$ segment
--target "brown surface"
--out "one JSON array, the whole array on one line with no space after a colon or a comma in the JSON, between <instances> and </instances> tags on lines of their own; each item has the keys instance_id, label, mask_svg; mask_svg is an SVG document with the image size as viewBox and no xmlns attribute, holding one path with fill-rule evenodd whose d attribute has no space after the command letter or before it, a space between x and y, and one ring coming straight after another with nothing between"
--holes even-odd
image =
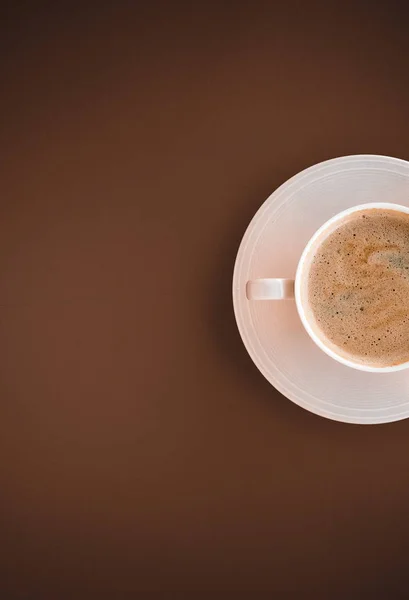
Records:
<instances>
[{"instance_id":1,"label":"brown surface","mask_svg":"<svg viewBox=\"0 0 409 600\"><path fill-rule=\"evenodd\" d=\"M1 23L2 111L0 237L0 495L1 598L136 597L140 591L207 593L271 591L271 597L349 597L372 589L372 597L391 598L405 589L408 577L409 421L377 427L349 426L321 419L298 408L275 391L254 368L235 330L230 293L232 269L238 244L248 221L270 192L294 173L322 159L353 153L381 153L409 159L408 18L395 1L379 8L368 2L359 10L336 10L308 2L279 9L276 3L234 3L234 8L218 9L215 3L164 3L138 9L124 2L121 9L94 6L8 15Z\"/></svg>"}]
</instances>

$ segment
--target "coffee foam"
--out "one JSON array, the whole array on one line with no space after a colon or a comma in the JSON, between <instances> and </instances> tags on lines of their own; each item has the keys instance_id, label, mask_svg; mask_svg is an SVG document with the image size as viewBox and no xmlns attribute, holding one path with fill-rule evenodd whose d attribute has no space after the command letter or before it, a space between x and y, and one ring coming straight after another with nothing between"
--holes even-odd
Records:
<instances>
[{"instance_id":1,"label":"coffee foam","mask_svg":"<svg viewBox=\"0 0 409 600\"><path fill-rule=\"evenodd\" d=\"M320 243L311 260L307 289L309 308L319 336L343 356L354 361L380 367L390 366L409 361L409 215L392 210L371 209L357 212L350 215Z\"/></svg>"}]
</instances>

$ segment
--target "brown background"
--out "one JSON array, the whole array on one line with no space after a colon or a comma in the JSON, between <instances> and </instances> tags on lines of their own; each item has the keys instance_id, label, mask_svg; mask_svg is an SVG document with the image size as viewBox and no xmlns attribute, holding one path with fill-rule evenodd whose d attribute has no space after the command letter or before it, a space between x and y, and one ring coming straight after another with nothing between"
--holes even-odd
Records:
<instances>
[{"instance_id":1,"label":"brown background","mask_svg":"<svg viewBox=\"0 0 409 600\"><path fill-rule=\"evenodd\" d=\"M378 153L409 159L408 17L401 3L345 5L330 3L231 3L223 9L213 2L111 3L100 5L8 9L1 18L0 309L0 594L1 598L136 598L149 590L165 597L247 593L250 598L269 592L271 597L370 597L393 598L406 591L408 582L409 422L365 427L331 422L305 412L277 393L254 368L235 329L230 290L235 253L247 223L269 193L293 174L318 161L345 154Z\"/></svg>"}]
</instances>

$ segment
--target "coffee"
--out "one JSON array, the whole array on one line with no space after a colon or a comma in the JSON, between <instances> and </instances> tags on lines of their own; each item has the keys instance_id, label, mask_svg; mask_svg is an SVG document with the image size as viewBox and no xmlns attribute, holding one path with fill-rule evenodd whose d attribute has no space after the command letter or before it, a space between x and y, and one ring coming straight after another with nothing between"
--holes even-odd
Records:
<instances>
[{"instance_id":1,"label":"coffee","mask_svg":"<svg viewBox=\"0 0 409 600\"><path fill-rule=\"evenodd\" d=\"M321 242L313 256L308 277L308 304L318 335L335 346L335 350L351 360L379 367L391 366L409 361L409 215L392 210L371 209L356 212L347 217Z\"/></svg>"}]
</instances>

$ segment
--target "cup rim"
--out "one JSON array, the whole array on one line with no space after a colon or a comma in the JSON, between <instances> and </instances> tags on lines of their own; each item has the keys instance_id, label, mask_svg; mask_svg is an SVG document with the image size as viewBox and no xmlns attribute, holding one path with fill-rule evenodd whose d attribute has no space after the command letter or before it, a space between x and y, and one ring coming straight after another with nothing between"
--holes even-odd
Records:
<instances>
[{"instance_id":1,"label":"cup rim","mask_svg":"<svg viewBox=\"0 0 409 600\"><path fill-rule=\"evenodd\" d=\"M382 367L376 367L371 365L367 365L350 360L337 353L325 344L314 331L306 315L301 298L301 285L303 277L303 270L308 255L311 248L317 239L330 227L338 221L355 212L362 210L379 209L393 210L409 214L409 207L391 203L383 203L377 202L357 205L338 213L325 222L316 231L307 243L303 251L299 260L296 272L294 293L297 309L302 323L305 329L311 338L321 350L323 350L326 354L344 365L361 371L381 373L387 373L399 371L409 368L409 361L394 365Z\"/></svg>"}]
</instances>

